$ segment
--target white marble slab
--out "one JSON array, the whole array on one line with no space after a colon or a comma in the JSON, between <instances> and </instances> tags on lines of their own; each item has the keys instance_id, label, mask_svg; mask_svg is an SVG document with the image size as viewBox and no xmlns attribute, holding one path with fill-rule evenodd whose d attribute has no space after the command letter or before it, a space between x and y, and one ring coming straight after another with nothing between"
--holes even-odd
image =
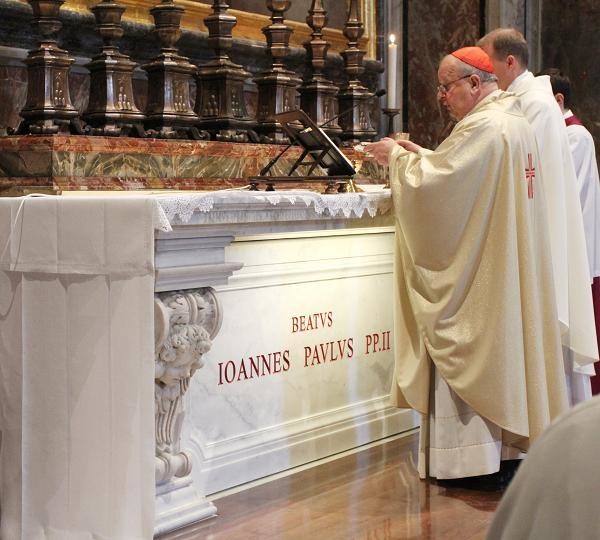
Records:
<instances>
[{"instance_id":1,"label":"white marble slab","mask_svg":"<svg viewBox=\"0 0 600 540\"><path fill-rule=\"evenodd\" d=\"M194 481L200 491L209 494L355 447L415 427L412 413L388 407L393 368L392 341L392 270L393 228L389 227L269 234L238 238L226 251L226 260L242 261L244 266L229 279L228 285L216 287L223 313L222 327L205 357L205 366L193 379L187 395L187 414L184 446L194 454Z\"/></svg>"}]
</instances>

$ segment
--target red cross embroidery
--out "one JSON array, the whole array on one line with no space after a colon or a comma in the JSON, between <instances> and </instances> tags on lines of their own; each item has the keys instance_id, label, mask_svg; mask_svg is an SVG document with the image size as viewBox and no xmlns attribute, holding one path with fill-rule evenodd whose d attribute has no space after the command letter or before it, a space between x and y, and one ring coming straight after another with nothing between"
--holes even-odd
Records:
<instances>
[{"instance_id":1,"label":"red cross embroidery","mask_svg":"<svg viewBox=\"0 0 600 540\"><path fill-rule=\"evenodd\" d=\"M528 198L531 199L533 198L533 181L535 177L535 169L533 166L532 158L532 154L528 152L528 166L525 170L526 181L528 182Z\"/></svg>"}]
</instances>

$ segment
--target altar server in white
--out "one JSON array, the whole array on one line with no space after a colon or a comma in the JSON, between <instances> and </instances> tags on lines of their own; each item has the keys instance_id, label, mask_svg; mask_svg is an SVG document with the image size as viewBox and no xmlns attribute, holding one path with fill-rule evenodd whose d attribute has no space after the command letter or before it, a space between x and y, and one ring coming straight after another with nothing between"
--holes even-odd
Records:
<instances>
[{"instance_id":1,"label":"altar server in white","mask_svg":"<svg viewBox=\"0 0 600 540\"><path fill-rule=\"evenodd\" d=\"M582 214L577 191L577 181L570 151L566 128L559 108L554 98L548 75L536 77L527 69L528 61L527 43L519 31L508 28L500 28L489 33L478 43L491 58L500 88L514 93L519 97L523 113L534 129L540 153L542 176L547 205L557 307L561 330L566 373L569 380L570 400L572 404L591 398L590 376L594 375L593 363L598 360L598 355L586 244Z\"/></svg>"},{"instance_id":2,"label":"altar server in white","mask_svg":"<svg viewBox=\"0 0 600 540\"><path fill-rule=\"evenodd\" d=\"M396 366L392 392L396 406L414 408L422 414L418 474L443 479L478 477L498 473L502 460L518 458L553 419L568 407L554 292L546 210L535 138L515 96L499 91L489 58L479 47L465 47L443 58L438 71L438 98L459 123L434 152L405 141L382 140L365 147L381 163L389 163L396 224L395 283L395 344Z\"/></svg>"},{"instance_id":3,"label":"altar server in white","mask_svg":"<svg viewBox=\"0 0 600 540\"><path fill-rule=\"evenodd\" d=\"M590 274L593 281L592 292L596 322L596 328L597 338L600 338L600 183L594 141L593 137L580 120L571 110L572 98L572 90L569 78L563 74L558 69L552 68L544 72L549 76L555 98L561 110L566 125L570 148L577 176L580 201L583 216ZM600 379L597 374L592 380L592 394L600 393Z\"/></svg>"},{"instance_id":4,"label":"altar server in white","mask_svg":"<svg viewBox=\"0 0 600 540\"><path fill-rule=\"evenodd\" d=\"M591 279L600 276L600 182L595 150L594 140L590 132L586 129L581 121L571 110L571 84L569 79L557 70L548 70L554 96L563 114L570 148L577 176L580 202L582 209L590 273Z\"/></svg>"}]
</instances>

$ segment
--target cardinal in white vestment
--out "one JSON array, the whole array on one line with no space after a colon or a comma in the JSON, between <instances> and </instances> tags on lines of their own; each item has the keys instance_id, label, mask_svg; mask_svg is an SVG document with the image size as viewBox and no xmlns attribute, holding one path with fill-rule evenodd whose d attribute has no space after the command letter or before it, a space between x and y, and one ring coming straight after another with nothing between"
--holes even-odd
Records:
<instances>
[{"instance_id":1,"label":"cardinal in white vestment","mask_svg":"<svg viewBox=\"0 0 600 540\"><path fill-rule=\"evenodd\" d=\"M498 472L502 459L518 458L553 419L568 407L554 292L546 212L535 137L514 96L499 91L488 56L478 47L465 47L443 58L438 71L438 97L458 122L449 137L433 152L406 141L383 140L365 147L380 163L388 163L396 218L395 341L396 366L392 393L396 406L414 408L422 414L419 463L419 475L445 479L486 475Z\"/></svg>"},{"instance_id":2,"label":"cardinal in white vestment","mask_svg":"<svg viewBox=\"0 0 600 540\"><path fill-rule=\"evenodd\" d=\"M533 127L540 152L542 176L547 205L557 307L560 324L565 366L571 403L575 404L591 397L590 377L595 374L593 364L598 360L598 346L596 336L587 252L582 213L577 190L577 180L569 147L568 137L561 112L554 98L548 75L536 77L527 70L528 54L527 43L521 34L513 29L495 29L481 39L479 44L489 55L499 82L499 88L515 93L519 97L523 114Z\"/></svg>"}]
</instances>

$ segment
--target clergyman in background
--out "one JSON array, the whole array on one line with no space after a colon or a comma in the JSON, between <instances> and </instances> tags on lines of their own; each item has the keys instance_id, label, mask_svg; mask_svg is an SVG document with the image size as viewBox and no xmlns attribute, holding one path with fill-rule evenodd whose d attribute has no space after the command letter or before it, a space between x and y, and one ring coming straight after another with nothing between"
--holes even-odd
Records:
<instances>
[{"instance_id":1,"label":"clergyman in background","mask_svg":"<svg viewBox=\"0 0 600 540\"><path fill-rule=\"evenodd\" d=\"M555 294L562 339L564 360L571 405L591 398L590 377L595 374L593 365L598 359L598 352L587 253L582 214L577 191L577 182L564 121L554 97L548 75L536 77L528 70L528 50L526 41L521 33L512 28L499 28L485 35L478 44L490 57L501 89L515 93L520 100L522 112L533 128L539 148L541 162L539 166L546 199L554 275Z\"/></svg>"},{"instance_id":2,"label":"clergyman in background","mask_svg":"<svg viewBox=\"0 0 600 540\"><path fill-rule=\"evenodd\" d=\"M594 306L598 344L600 349L600 184L594 140L591 134L585 127L580 119L574 115L571 109L572 103L572 86L569 78L556 68L551 68L542 72L550 77L553 93L565 120L569 143L577 177L580 202L582 209L590 274L592 281L592 294ZM600 376L598 372L598 364L596 364L596 376L592 377L592 394L600 394Z\"/></svg>"}]
</instances>

